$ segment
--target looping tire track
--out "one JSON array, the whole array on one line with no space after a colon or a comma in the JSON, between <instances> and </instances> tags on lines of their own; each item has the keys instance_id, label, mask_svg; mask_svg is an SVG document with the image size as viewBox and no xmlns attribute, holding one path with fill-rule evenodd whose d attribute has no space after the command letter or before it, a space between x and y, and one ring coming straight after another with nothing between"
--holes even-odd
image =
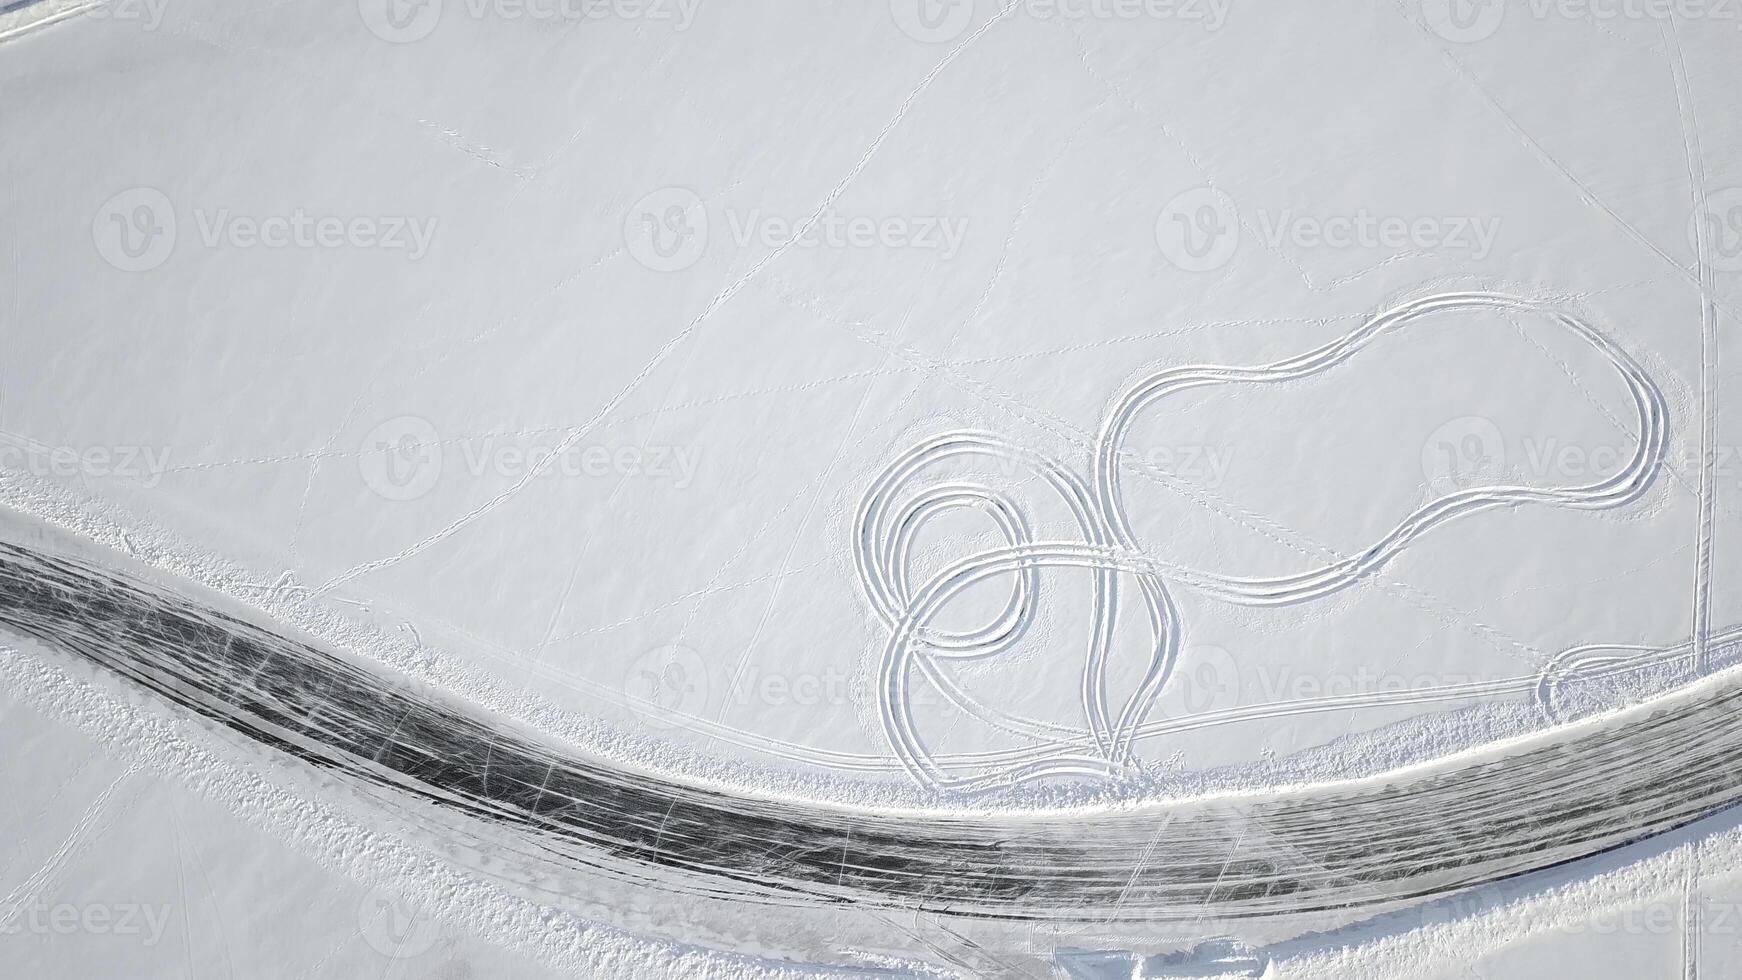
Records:
<instances>
[{"instance_id":1,"label":"looping tire track","mask_svg":"<svg viewBox=\"0 0 1742 980\"><path fill-rule=\"evenodd\" d=\"M1742 800L1742 684L1711 682L1598 721L1584 722L1510 744L1485 760L1455 759L1357 781L1078 813L1053 811L1006 813L872 810L733 792L591 758L317 643L226 599L120 558L76 559L46 533L48 544L0 542L0 628L93 665L217 726L424 812L428 823L466 836L481 823L513 850L638 888L794 908L922 909L965 918L1074 924L1218 920L1386 907L1539 870L1677 828ZM1012 581L1012 603L984 630L929 634L948 653L966 655L1019 634L1033 573L1049 566L1179 576L1085 523L1086 544L1030 543L1021 514L1006 502L993 502L994 520L1011 543L1001 554L943 576L905 601L906 582L891 575L883 609L899 610L909 636L957 581L977 577ZM926 513L957 505L966 491L957 484L882 515L872 526L923 522ZM867 536L867 559L886 569L903 566L913 535ZM1447 518L1430 510L1342 570L1357 575L1388 548ZM1080 514L1092 514L1093 489L1060 469L1048 478ZM983 451L986 443L954 437L935 440L910 460L917 465L938 453ZM1515 488L1505 496L1533 499L1568 492ZM1291 578L1286 588L1316 589L1319 582ZM1629 483L1602 489L1615 496L1635 492ZM1133 858L1165 835L1149 860ZM1641 387L1645 412L1658 403Z\"/></svg>"},{"instance_id":2,"label":"looping tire track","mask_svg":"<svg viewBox=\"0 0 1742 980\"><path fill-rule=\"evenodd\" d=\"M1311 602L1334 594L1370 576L1428 531L1484 510L1532 503L1593 510L1620 506L1643 495L1662 466L1668 439L1668 407L1661 390L1629 354L1590 325L1544 302L1497 293L1461 292L1431 295L1383 312L1343 336L1301 355L1257 367L1191 366L1160 371L1125 393L1108 415L1095 445L1089 484L1060 464L986 432L950 432L932 438L897 458L870 486L859 508L854 550L861 587L890 634L879 669L878 703L885 736L911 778L934 789L981 790L1060 776L1108 776L1131 771L1134 744L1177 663L1182 640L1181 619L1166 583L1170 577L1212 598L1242 606L1265 607ZM1436 314L1469 310L1540 314L1601 353L1624 381L1637 414L1638 434L1634 455L1613 476L1574 487L1485 486L1451 492L1419 507L1365 550L1309 571L1274 577L1239 577L1166 566L1138 540L1126 509L1117 464L1135 419L1149 406L1190 389L1231 384L1275 384L1299 380L1337 367L1386 334ZM1080 568L1092 572L1092 620L1080 696L1088 731L1026 722L980 704L956 686L939 664L941 660L992 656L1014 647L1032 617L1038 569ZM985 773L959 777L946 772L923 743L911 710L910 685L916 667L956 706L998 727L1038 740L1040 756ZM978 483L922 484L925 472L960 456L980 456L1024 468L1044 481L1069 508L1082 538L1078 541L1034 542L1019 508L1008 497ZM979 508L994 518L1007 544L956 561L915 590L909 582L913 538L926 521L949 508ZM1122 574L1138 583L1153 642L1140 682L1114 716L1107 685ZM993 622L979 630L942 635L929 624L955 599L975 584L1008 576L1013 579L1010 602ZM1074 751L1079 741L1089 741L1096 754Z\"/></svg>"},{"instance_id":3,"label":"looping tire track","mask_svg":"<svg viewBox=\"0 0 1742 980\"><path fill-rule=\"evenodd\" d=\"M262 619L256 611L118 556L88 561L44 531L45 543L0 541L0 629L95 666L205 721L423 813L422 823L474 840L481 824L510 852L583 872L577 890L595 878L670 893L794 909L921 909L966 919L1061 924L1195 922L1384 908L1544 869L1674 829L1742 801L1742 685L1727 677L1620 713L1513 742L1480 759L1465 757L1353 781L1086 812L964 812L873 810L730 791L590 757ZM962 484L943 484L895 506L893 493L872 495L859 559L873 571L874 602L909 641L926 640L935 659L1000 651L1022 634L1040 568L1088 568L1111 606L1117 574L1173 580L1257 602L1317 593L1329 581L1368 573L1415 536L1474 508L1535 500L1597 507L1638 494L1644 474L1579 489L1494 488L1430 503L1367 551L1323 572L1277 579L1234 579L1185 572L1139 552L1128 527L1101 522L1110 481L1093 484L989 436L952 434L926 442L885 476L892 489L941 455L1000 451L1033 467L1076 513L1085 542L1034 542L1024 517L1009 499ZM980 497L1008 546L950 569L914 591L906 576L916 531L933 515ZM1011 600L987 627L945 634L924 624L963 581L1008 580ZM1643 467L1654 468L1662 447L1660 398L1648 383L1630 385L1641 410ZM1099 741L1081 740L1084 771L1105 771L1134 716L1128 707ZM1282 364L1291 372L1352 354L1359 344L1346 341ZM1164 390L1151 384L1122 402L1124 419ZM1178 631L1163 590L1156 592L1160 627ZM1026 758L1032 771L1058 771L1059 758Z\"/></svg>"}]
</instances>

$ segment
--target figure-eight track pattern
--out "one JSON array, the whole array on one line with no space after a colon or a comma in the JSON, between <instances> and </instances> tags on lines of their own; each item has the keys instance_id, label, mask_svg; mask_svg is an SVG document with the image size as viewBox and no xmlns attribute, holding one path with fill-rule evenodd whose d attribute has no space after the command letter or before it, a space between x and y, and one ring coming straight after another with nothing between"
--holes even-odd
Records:
<instances>
[{"instance_id":1,"label":"figure-eight track pattern","mask_svg":"<svg viewBox=\"0 0 1742 980\"><path fill-rule=\"evenodd\" d=\"M0 542L0 628L103 670L223 729L368 789L472 840L483 826L503 845L490 867L513 855L657 890L782 905L852 905L984 918L1098 923L1244 917L1372 907L1454 891L1585 857L1690 823L1742 800L1742 686L1714 681L1607 718L1533 736L1475 761L1456 759L1359 781L1082 812L957 813L865 809L728 790L594 758L282 627L223 597L117 557L99 562L70 556L46 528L30 543ZM1287 580L1219 580L1205 585L1255 600L1310 595L1378 564L1415 535L1474 507L1543 500L1585 507L1638 491L1625 483L1572 490L1494 488L1441 500L1417 513L1374 547L1330 570ZM956 580L976 574L1013 575L1054 564L1158 574L1132 551L1130 532L1114 526L1108 541L1076 546L1014 544L1002 560L947 574L902 605L901 632L909 637ZM941 646L987 642L1024 616L1019 602L989 631L938 638ZM1299 371L1357 349L1364 335L1269 370ZM1645 432L1655 431L1656 402L1640 387ZM1059 482L1092 506L1097 492L1062 477ZM1152 384L1126 402L1134 410L1165 390ZM957 491L938 490L922 506L949 507ZM1005 510L1006 526L1020 539L1020 516Z\"/></svg>"},{"instance_id":2,"label":"figure-eight track pattern","mask_svg":"<svg viewBox=\"0 0 1742 980\"><path fill-rule=\"evenodd\" d=\"M938 434L900 456L872 483L859 509L854 554L862 588L890 634L881 662L878 690L880 717L890 746L914 780L937 789L977 790L1060 776L1112 776L1133 770L1133 747L1178 661L1184 631L1166 581L1173 580L1222 602L1259 607L1313 602L1359 583L1433 529L1487 509L1532 504L1596 510L1621 506L1644 493L1662 466L1668 438L1668 409L1661 391L1629 354L1582 320L1535 300L1495 293L1462 292L1431 295L1383 312L1342 337L1297 356L1257 367L1193 366L1164 370L1134 385L1113 407L1095 443L1088 482L1060 464L988 432L958 431ZM1533 315L1567 331L1599 353L1623 380L1637 416L1634 453L1611 475L1584 485L1547 488L1499 485L1467 488L1439 497L1416 509L1364 550L1309 571L1274 577L1236 577L1185 568L1165 560L1139 540L1126 510L1119 463L1134 423L1146 409L1174 395L1210 386L1282 384L1332 370L1387 335L1427 318L1468 311ZM1014 648L1034 619L1040 569L1082 569L1090 571L1092 623L1079 693L1086 730L1037 723L983 704L959 686L943 665L949 660L988 658ZM936 762L917 730L909 689L916 668L958 708L1041 743L1039 750L1012 764L969 776L952 775ZM977 457L994 460L1036 477L1068 506L1081 540L1034 541L1027 517L1009 495L972 482L925 482L943 463ZM914 539L927 522L950 509L975 508L992 517L1006 544L955 561L915 589L911 583ZM1109 702L1108 675L1123 575L1137 584L1152 641L1141 679L1117 712ZM1003 612L979 630L947 631L931 625L965 590L1001 578L1012 582Z\"/></svg>"}]
</instances>

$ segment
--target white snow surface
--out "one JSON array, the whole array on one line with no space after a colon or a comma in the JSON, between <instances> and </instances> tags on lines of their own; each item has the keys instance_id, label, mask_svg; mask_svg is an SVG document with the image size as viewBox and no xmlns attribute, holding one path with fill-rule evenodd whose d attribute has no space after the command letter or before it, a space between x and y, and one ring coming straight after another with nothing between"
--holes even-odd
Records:
<instances>
[{"instance_id":1,"label":"white snow surface","mask_svg":"<svg viewBox=\"0 0 1742 980\"><path fill-rule=\"evenodd\" d=\"M0 14L0 502L251 602L278 618L601 754L722 785L894 808L1080 807L1356 776L1458 753L1643 698L1733 664L1741 469L1722 354L1742 305L1742 112L1736 20L1682 4L1666 17L1617 4L1065 3L911 0L842 5L424 0L113 0L87 9L48 0ZM304 793L272 763L34 650L6 649L0 727L13 783L0 974L76 976L766 976L777 967L738 953L678 947L537 907ZM925 471L914 485L972 484L974 501L914 530L904 589L1008 544L995 518L1018 512L1034 541L1085 543L1071 509L1021 453L1091 485L1100 433L1136 386L1186 367L1283 365L1355 334L1385 310L1466 291L1528 298L1533 308L1458 308L1402 325L1323 372L1181 390L1134 415L1115 471L1137 566L1121 564L1105 681L1115 715L1141 688L1153 645L1138 579L1153 575L1176 603L1180 651L1125 765L1075 778L1018 779L1009 763L1096 755L1086 688L1096 574L1082 567L1038 569L1030 630L995 655L912 668L902 700L934 778L889 733L890 624L860 569L861 508L893 462L946 432L987 432L1014 449ZM1268 977L1526 976L1588 956L1592 976L1725 975L1741 836L1725 820L1514 892L1273 950ZM1588 326L1662 392L1663 449L1644 492L1599 504L1533 501L1466 512L1409 538L1368 572L1291 605L1228 599L1360 555L1442 500L1492 485L1561 492L1618 479L1647 440L1625 372L1555 312ZM167 913L159 937L52 926L54 906ZM928 626L971 633L1006 609L1010 575L969 588ZM1603 656L1658 666L1580 682Z\"/></svg>"}]
</instances>

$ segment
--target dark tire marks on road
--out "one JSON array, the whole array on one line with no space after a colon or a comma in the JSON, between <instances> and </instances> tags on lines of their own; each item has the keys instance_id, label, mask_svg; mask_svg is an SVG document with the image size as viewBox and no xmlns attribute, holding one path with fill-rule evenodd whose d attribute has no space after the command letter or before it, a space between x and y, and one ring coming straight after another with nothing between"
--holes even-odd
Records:
<instances>
[{"instance_id":1,"label":"dark tire marks on road","mask_svg":"<svg viewBox=\"0 0 1742 980\"><path fill-rule=\"evenodd\" d=\"M873 810L730 793L601 761L303 636L250 623L247 611L196 586L172 587L95 561L0 541L0 627L114 673L176 706L313 766L489 824L577 865L663 890L744 901L912 909L982 919L1112 923L1225 919L1386 906L1512 877L1606 851L1689 823L1737 803L1742 791L1742 687L1712 683L1603 719L1520 740L1480 758L1464 757L1355 782L1094 811L962 814Z\"/></svg>"}]
</instances>

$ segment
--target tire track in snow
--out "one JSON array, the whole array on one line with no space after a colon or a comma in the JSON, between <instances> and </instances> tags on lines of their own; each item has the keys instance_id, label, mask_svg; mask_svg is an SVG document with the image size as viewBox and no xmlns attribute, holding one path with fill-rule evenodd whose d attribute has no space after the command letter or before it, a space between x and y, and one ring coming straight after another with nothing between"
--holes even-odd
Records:
<instances>
[{"instance_id":1,"label":"tire track in snow","mask_svg":"<svg viewBox=\"0 0 1742 980\"><path fill-rule=\"evenodd\" d=\"M1621 713L1508 743L1479 758L1461 757L1364 779L1262 793L1232 794L1098 811L963 812L871 809L746 794L636 770L584 754L280 627L257 625L258 613L180 581L63 555L58 547L0 542L0 628L86 662L236 734L421 811L460 840L475 840L481 822L513 853L536 853L564 867L665 892L789 906L913 910L977 918L1066 922L1181 922L1387 906L1515 876L1602 852L1694 821L1742 801L1742 685L1721 677ZM1164 824L1167 843L1132 866Z\"/></svg>"},{"instance_id":2,"label":"tire track in snow","mask_svg":"<svg viewBox=\"0 0 1742 980\"><path fill-rule=\"evenodd\" d=\"M1132 744L1170 677L1183 643L1180 616L1166 583L1169 577L1214 599L1243 606L1272 607L1320 600L1361 582L1434 528L1494 508L1536 504L1592 510L1616 507L1641 497L1661 470L1668 443L1668 405L1660 389L1630 355L1588 324L1541 301L1495 293L1460 292L1430 295L1379 314L1339 338L1298 356L1255 367L1191 366L1164 370L1138 383L1117 401L1094 444L1091 481L1083 481L1064 466L991 433L951 432L926 440L891 463L868 490L859 510L854 546L861 586L889 632L879 672L878 703L886 738L911 776L924 785L944 789L985 789L1062 776L1112 776L1132 771ZM1119 468L1130 427L1147 408L1183 391L1230 384L1281 384L1335 369L1387 334L1439 314L1468 311L1535 314L1572 333L1600 354L1625 382L1636 412L1638 434L1633 455L1613 476L1571 487L1487 486L1457 490L1422 505L1365 550L1309 571L1273 577L1237 577L1165 565L1138 539L1126 511ZM1095 754L1079 753L1070 744L1078 729L1051 736L1053 749L1020 765L976 776L951 776L936 763L916 728L909 695L912 671L919 669L960 709L1008 731L1010 720L969 699L941 670L941 660L989 658L1013 648L1032 618L1037 569L1084 569L1091 572L1091 628L1079 699ZM925 472L964 455L988 458L1042 480L1071 509L1081 540L1034 542L1014 501L979 483L923 484ZM949 509L974 508L992 517L1006 543L949 565L916 590L909 583L914 537L927 521ZM1137 582L1153 641L1141 680L1120 708L1110 705L1107 682L1122 574ZM954 600L979 583L1012 580L1011 600L992 623L976 631L943 633L930 625ZM1048 739L1038 725L1023 734Z\"/></svg>"}]
</instances>

